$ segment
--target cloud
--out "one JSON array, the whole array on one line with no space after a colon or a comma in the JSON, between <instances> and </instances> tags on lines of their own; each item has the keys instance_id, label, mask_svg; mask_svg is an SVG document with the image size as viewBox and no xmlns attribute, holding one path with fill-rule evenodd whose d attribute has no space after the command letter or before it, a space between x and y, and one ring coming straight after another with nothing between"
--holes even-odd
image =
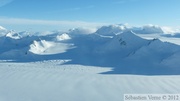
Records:
<instances>
[{"instance_id":1,"label":"cloud","mask_svg":"<svg viewBox=\"0 0 180 101\"><path fill-rule=\"evenodd\" d=\"M12 2L14 0L0 0L0 7L4 6Z\"/></svg>"},{"instance_id":2,"label":"cloud","mask_svg":"<svg viewBox=\"0 0 180 101\"><path fill-rule=\"evenodd\" d=\"M65 28L65 26L68 30L70 28L85 27L96 27L104 25L107 25L107 23L99 23L93 22L77 21L67 21L51 20L40 20L28 19L16 18L12 18L0 17L0 24L8 26L32 26L30 27L35 26L37 26L42 28L44 26L48 26L52 28Z\"/></svg>"},{"instance_id":3,"label":"cloud","mask_svg":"<svg viewBox=\"0 0 180 101\"><path fill-rule=\"evenodd\" d=\"M94 26L98 25L102 25L106 23L97 23L91 22L77 21L66 21L52 20L40 20L28 19L14 18L0 18L0 23L7 24L13 24L20 25L24 24L29 25L67 25L82 26L86 26L91 25L89 26L96 25Z\"/></svg>"},{"instance_id":4,"label":"cloud","mask_svg":"<svg viewBox=\"0 0 180 101\"><path fill-rule=\"evenodd\" d=\"M164 31L165 34L171 34L176 32L176 30L170 27L164 26L160 28Z\"/></svg>"},{"instance_id":5,"label":"cloud","mask_svg":"<svg viewBox=\"0 0 180 101\"><path fill-rule=\"evenodd\" d=\"M77 28L69 30L69 33L73 35L76 34L91 34L97 31L97 28L87 28L83 27L81 28Z\"/></svg>"}]
</instances>

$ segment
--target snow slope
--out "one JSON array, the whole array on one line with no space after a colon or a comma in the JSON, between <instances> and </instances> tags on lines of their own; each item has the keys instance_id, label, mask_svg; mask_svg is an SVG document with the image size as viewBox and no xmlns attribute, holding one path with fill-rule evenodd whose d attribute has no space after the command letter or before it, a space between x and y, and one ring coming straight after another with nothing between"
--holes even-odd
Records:
<instances>
[{"instance_id":1,"label":"snow slope","mask_svg":"<svg viewBox=\"0 0 180 101\"><path fill-rule=\"evenodd\" d=\"M91 66L73 65L59 65L64 62L57 60L59 61L53 60L55 61L50 61L31 63L0 63L0 100L3 101L61 101L119 101L123 101L123 94L173 94L179 93L180 90L179 85L180 81L178 76L146 76L124 75L110 75L96 74L102 72L109 71L109 68L95 67Z\"/></svg>"},{"instance_id":2,"label":"snow slope","mask_svg":"<svg viewBox=\"0 0 180 101\"><path fill-rule=\"evenodd\" d=\"M39 40L41 41L33 41L33 42L30 46L29 52L31 52L35 54L43 55L52 54L56 54L66 52L67 49L73 48L73 44L68 44L60 43L50 42L43 40Z\"/></svg>"}]
</instances>

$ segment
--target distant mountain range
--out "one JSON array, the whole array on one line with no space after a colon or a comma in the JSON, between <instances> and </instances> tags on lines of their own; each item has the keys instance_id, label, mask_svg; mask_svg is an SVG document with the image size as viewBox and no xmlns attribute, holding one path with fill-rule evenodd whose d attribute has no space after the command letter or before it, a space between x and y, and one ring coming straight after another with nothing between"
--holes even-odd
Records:
<instances>
[{"instance_id":1,"label":"distant mountain range","mask_svg":"<svg viewBox=\"0 0 180 101\"><path fill-rule=\"evenodd\" d=\"M180 62L178 62L180 59L180 46L178 45L167 42L163 42L158 39L154 39L150 40L144 39L136 35L137 33L142 34L149 34L154 33L163 34L163 30L159 27L155 26L148 26L141 28L143 29L137 28L131 28L124 25L112 25L108 26L104 26L100 28L95 32L91 33L86 32L86 34L81 33L80 30L76 29L70 30L66 32L52 32L48 34L43 35L43 33L40 34L36 33L30 33L25 31L23 32L7 31L5 28L1 27L0 48L0 60L10 60L22 62L29 62L47 60L54 60L58 59L65 60L71 60L67 63L71 64L75 64L90 65L108 67L118 67L119 71L124 70L131 68L131 73L137 72L137 70L141 70L144 74L148 69L146 68L151 68L153 70L158 70L153 68L166 68L167 72L171 68L179 68ZM79 32L80 34L76 33Z\"/></svg>"}]
</instances>

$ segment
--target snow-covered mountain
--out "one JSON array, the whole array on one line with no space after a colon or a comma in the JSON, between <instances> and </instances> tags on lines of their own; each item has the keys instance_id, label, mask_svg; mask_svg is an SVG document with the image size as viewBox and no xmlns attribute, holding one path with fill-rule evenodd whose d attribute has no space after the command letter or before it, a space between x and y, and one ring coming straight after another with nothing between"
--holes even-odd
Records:
<instances>
[{"instance_id":1,"label":"snow-covered mountain","mask_svg":"<svg viewBox=\"0 0 180 101\"><path fill-rule=\"evenodd\" d=\"M40 35L29 35L28 32L19 32L10 31L6 33L6 35L0 37L0 59L3 60L7 59L11 60L20 61L36 61L56 59L65 59L72 60L67 63L73 64L94 65L100 66L122 67L124 68L129 67L127 68L134 67L141 68L145 67L154 68L159 67L170 68L170 65L166 64L168 63L172 64L175 63L177 64L176 56L173 55L180 53L180 46L167 42L163 42L158 39L154 39L150 40L144 39L136 35L137 29L132 31L134 28L128 27L124 25L112 25L108 26L104 26L100 28L95 32L88 35L84 29L81 33L79 29L74 29L64 33L51 32L51 34L47 34L39 36ZM155 32L163 33L159 27L151 26L147 26L149 27L144 27L143 31L147 33L151 33ZM173 66L174 68L178 68L178 64ZM168 60L172 62L163 62ZM77 32L80 32L79 36Z\"/></svg>"},{"instance_id":2,"label":"snow-covered mountain","mask_svg":"<svg viewBox=\"0 0 180 101\"><path fill-rule=\"evenodd\" d=\"M0 25L0 30L6 30L6 28L5 28L1 26Z\"/></svg>"},{"instance_id":3,"label":"snow-covered mountain","mask_svg":"<svg viewBox=\"0 0 180 101\"><path fill-rule=\"evenodd\" d=\"M0 37L5 35L7 33L7 29L1 26L0 27Z\"/></svg>"},{"instance_id":4,"label":"snow-covered mountain","mask_svg":"<svg viewBox=\"0 0 180 101\"><path fill-rule=\"evenodd\" d=\"M135 32L141 34L163 34L164 33L163 29L159 26L155 25L146 25L142 27L139 27L139 28L132 30Z\"/></svg>"},{"instance_id":5,"label":"snow-covered mountain","mask_svg":"<svg viewBox=\"0 0 180 101\"><path fill-rule=\"evenodd\" d=\"M124 24L119 24L115 25L103 26L96 31L97 34L108 36L112 36L116 34L121 33L124 31L128 30L128 27Z\"/></svg>"}]
</instances>

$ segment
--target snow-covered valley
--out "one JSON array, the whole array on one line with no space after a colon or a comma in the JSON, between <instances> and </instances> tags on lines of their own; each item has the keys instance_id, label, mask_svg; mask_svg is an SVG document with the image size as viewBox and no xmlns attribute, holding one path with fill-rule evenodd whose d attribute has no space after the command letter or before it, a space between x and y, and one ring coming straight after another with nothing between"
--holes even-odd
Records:
<instances>
[{"instance_id":1,"label":"snow-covered valley","mask_svg":"<svg viewBox=\"0 0 180 101\"><path fill-rule=\"evenodd\" d=\"M0 26L0 101L123 101L123 94L148 94L146 93L155 94L179 93L180 89L179 87L180 79L179 81L180 67L180 50L178 32L173 33L165 33L162 27L149 25L138 28L136 27L130 27L123 25L112 25L108 26L104 26L94 31L78 29L72 29L66 32L54 31L49 34L24 32L20 32L10 31Z\"/></svg>"}]
</instances>

